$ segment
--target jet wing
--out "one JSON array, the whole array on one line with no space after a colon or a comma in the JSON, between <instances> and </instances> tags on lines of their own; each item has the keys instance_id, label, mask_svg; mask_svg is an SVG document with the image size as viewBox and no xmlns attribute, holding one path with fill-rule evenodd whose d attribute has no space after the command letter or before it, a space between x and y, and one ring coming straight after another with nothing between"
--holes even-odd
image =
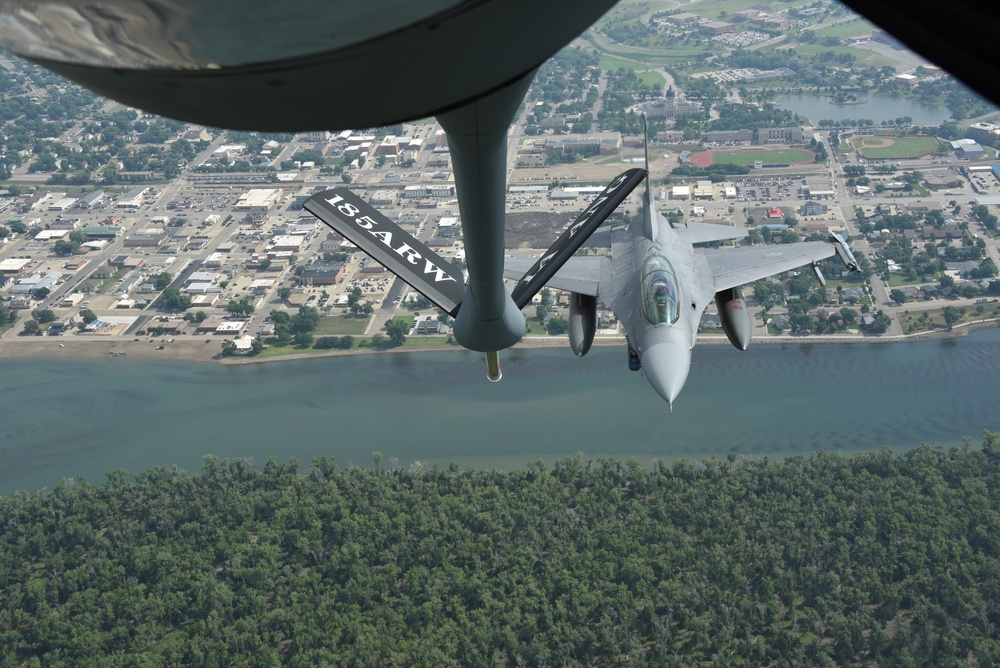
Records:
<instances>
[{"instance_id":1,"label":"jet wing","mask_svg":"<svg viewBox=\"0 0 1000 668\"><path fill-rule=\"evenodd\" d=\"M784 245L769 245L748 247L698 250L706 258L715 280L715 291L719 291L743 285L828 258L838 254L836 244L824 240Z\"/></svg>"},{"instance_id":2,"label":"jet wing","mask_svg":"<svg viewBox=\"0 0 1000 668\"><path fill-rule=\"evenodd\" d=\"M722 224L700 223L700 222L689 221L686 225L691 243L694 244L745 238L749 235L746 228Z\"/></svg>"},{"instance_id":3,"label":"jet wing","mask_svg":"<svg viewBox=\"0 0 1000 668\"><path fill-rule=\"evenodd\" d=\"M592 296L598 296L599 283L610 276L611 262L607 256L573 256L546 282L547 286L554 289L569 291ZM520 279L526 271L532 267L537 260L530 258L505 258L504 278L516 280Z\"/></svg>"}]
</instances>

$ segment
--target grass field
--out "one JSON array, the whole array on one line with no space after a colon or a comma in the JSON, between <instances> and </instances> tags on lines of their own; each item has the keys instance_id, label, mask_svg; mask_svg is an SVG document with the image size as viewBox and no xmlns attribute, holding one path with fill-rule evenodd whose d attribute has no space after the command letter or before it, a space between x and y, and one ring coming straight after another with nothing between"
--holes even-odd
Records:
<instances>
[{"instance_id":1,"label":"grass field","mask_svg":"<svg viewBox=\"0 0 1000 668\"><path fill-rule=\"evenodd\" d=\"M358 318L351 316L331 316L321 318L319 324L314 332L314 336L337 336L350 335L354 336L363 334L367 326L368 322L368 318Z\"/></svg>"},{"instance_id":2,"label":"grass field","mask_svg":"<svg viewBox=\"0 0 1000 668\"><path fill-rule=\"evenodd\" d=\"M805 56L815 56L827 52L832 52L839 55L844 54L848 54L855 57L855 66L871 66L880 67L886 65L892 65L892 62L887 58L877 53L863 49L854 48L845 46L825 46L821 44L795 44L795 53Z\"/></svg>"},{"instance_id":3,"label":"grass field","mask_svg":"<svg viewBox=\"0 0 1000 668\"><path fill-rule=\"evenodd\" d=\"M573 42L571 46L580 46L587 49L596 49L602 53L601 67L604 67L605 58L611 62L622 61L610 70L622 67L633 69L657 68L676 65L677 63L708 56L711 52L711 48L707 46L702 47L698 46L671 49L669 50L634 47L617 43L593 31L589 31Z\"/></svg>"},{"instance_id":4,"label":"grass field","mask_svg":"<svg viewBox=\"0 0 1000 668\"><path fill-rule=\"evenodd\" d=\"M939 150L939 141L933 137L923 136L908 136L904 137L896 136L874 136L872 137L858 137L853 140L853 145L860 150L861 155L868 159L892 159L915 158L935 153ZM891 145L879 147L872 145L880 143L891 142Z\"/></svg>"},{"instance_id":5,"label":"grass field","mask_svg":"<svg viewBox=\"0 0 1000 668\"><path fill-rule=\"evenodd\" d=\"M903 311L898 313L897 317L904 333L913 333L943 328L947 327L942 308L937 309L914 311ZM1000 315L1000 303L988 303L979 305L959 307L961 317L954 325L971 321L996 318Z\"/></svg>"},{"instance_id":6,"label":"grass field","mask_svg":"<svg viewBox=\"0 0 1000 668\"><path fill-rule=\"evenodd\" d=\"M753 165L756 161L761 160L766 164L808 162L814 159L814 153L803 149L780 149L771 151L757 151L713 152L713 164L724 164Z\"/></svg>"},{"instance_id":7,"label":"grass field","mask_svg":"<svg viewBox=\"0 0 1000 668\"><path fill-rule=\"evenodd\" d=\"M813 31L815 35L820 38L829 37L834 37L841 38L865 34L871 32L874 26L866 21L859 19L837 24Z\"/></svg>"}]
</instances>

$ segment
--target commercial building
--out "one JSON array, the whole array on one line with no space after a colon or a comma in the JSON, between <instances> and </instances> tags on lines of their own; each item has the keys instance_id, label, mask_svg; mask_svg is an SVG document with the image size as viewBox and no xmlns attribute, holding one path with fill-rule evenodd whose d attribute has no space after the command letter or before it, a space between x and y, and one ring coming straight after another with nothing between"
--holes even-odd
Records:
<instances>
[{"instance_id":1,"label":"commercial building","mask_svg":"<svg viewBox=\"0 0 1000 668\"><path fill-rule=\"evenodd\" d=\"M310 286L333 285L337 284L343 277L345 266L340 263L329 263L317 262L307 267L299 277L302 284Z\"/></svg>"},{"instance_id":2,"label":"commercial building","mask_svg":"<svg viewBox=\"0 0 1000 668\"><path fill-rule=\"evenodd\" d=\"M252 189L239 196L234 207L234 211L255 212L264 212L268 211L274 207L280 197L282 191L279 189Z\"/></svg>"}]
</instances>

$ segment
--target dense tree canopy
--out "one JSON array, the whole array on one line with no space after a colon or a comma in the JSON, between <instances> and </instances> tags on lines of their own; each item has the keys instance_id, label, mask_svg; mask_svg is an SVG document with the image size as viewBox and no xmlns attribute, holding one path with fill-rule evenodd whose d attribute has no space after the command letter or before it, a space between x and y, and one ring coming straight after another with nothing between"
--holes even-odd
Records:
<instances>
[{"instance_id":1,"label":"dense tree canopy","mask_svg":"<svg viewBox=\"0 0 1000 668\"><path fill-rule=\"evenodd\" d=\"M767 458L661 462L648 471L636 461L565 459L548 471L541 463L510 472L410 468L357 469L319 458L303 476L294 460L257 469L245 461L208 459L200 476L162 467L134 475L112 470L100 486L65 480L50 492L0 497L0 665L339 665L460 666L569 665L996 665L1000 657L1000 436L986 433L983 449L921 447L899 455L886 450L849 457L825 454L769 462Z\"/></svg>"}]
</instances>

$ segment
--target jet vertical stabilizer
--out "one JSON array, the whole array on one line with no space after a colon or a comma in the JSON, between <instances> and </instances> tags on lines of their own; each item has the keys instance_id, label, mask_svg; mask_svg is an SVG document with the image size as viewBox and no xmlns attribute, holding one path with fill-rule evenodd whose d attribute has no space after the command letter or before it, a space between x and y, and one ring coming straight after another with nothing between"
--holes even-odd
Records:
<instances>
[{"instance_id":1,"label":"jet vertical stabilizer","mask_svg":"<svg viewBox=\"0 0 1000 668\"><path fill-rule=\"evenodd\" d=\"M558 238L547 251L520 279L511 292L512 299L519 309L524 308L558 270L584 243L630 193L634 190L647 174L645 169L634 168L622 173L611 182Z\"/></svg>"}]
</instances>

